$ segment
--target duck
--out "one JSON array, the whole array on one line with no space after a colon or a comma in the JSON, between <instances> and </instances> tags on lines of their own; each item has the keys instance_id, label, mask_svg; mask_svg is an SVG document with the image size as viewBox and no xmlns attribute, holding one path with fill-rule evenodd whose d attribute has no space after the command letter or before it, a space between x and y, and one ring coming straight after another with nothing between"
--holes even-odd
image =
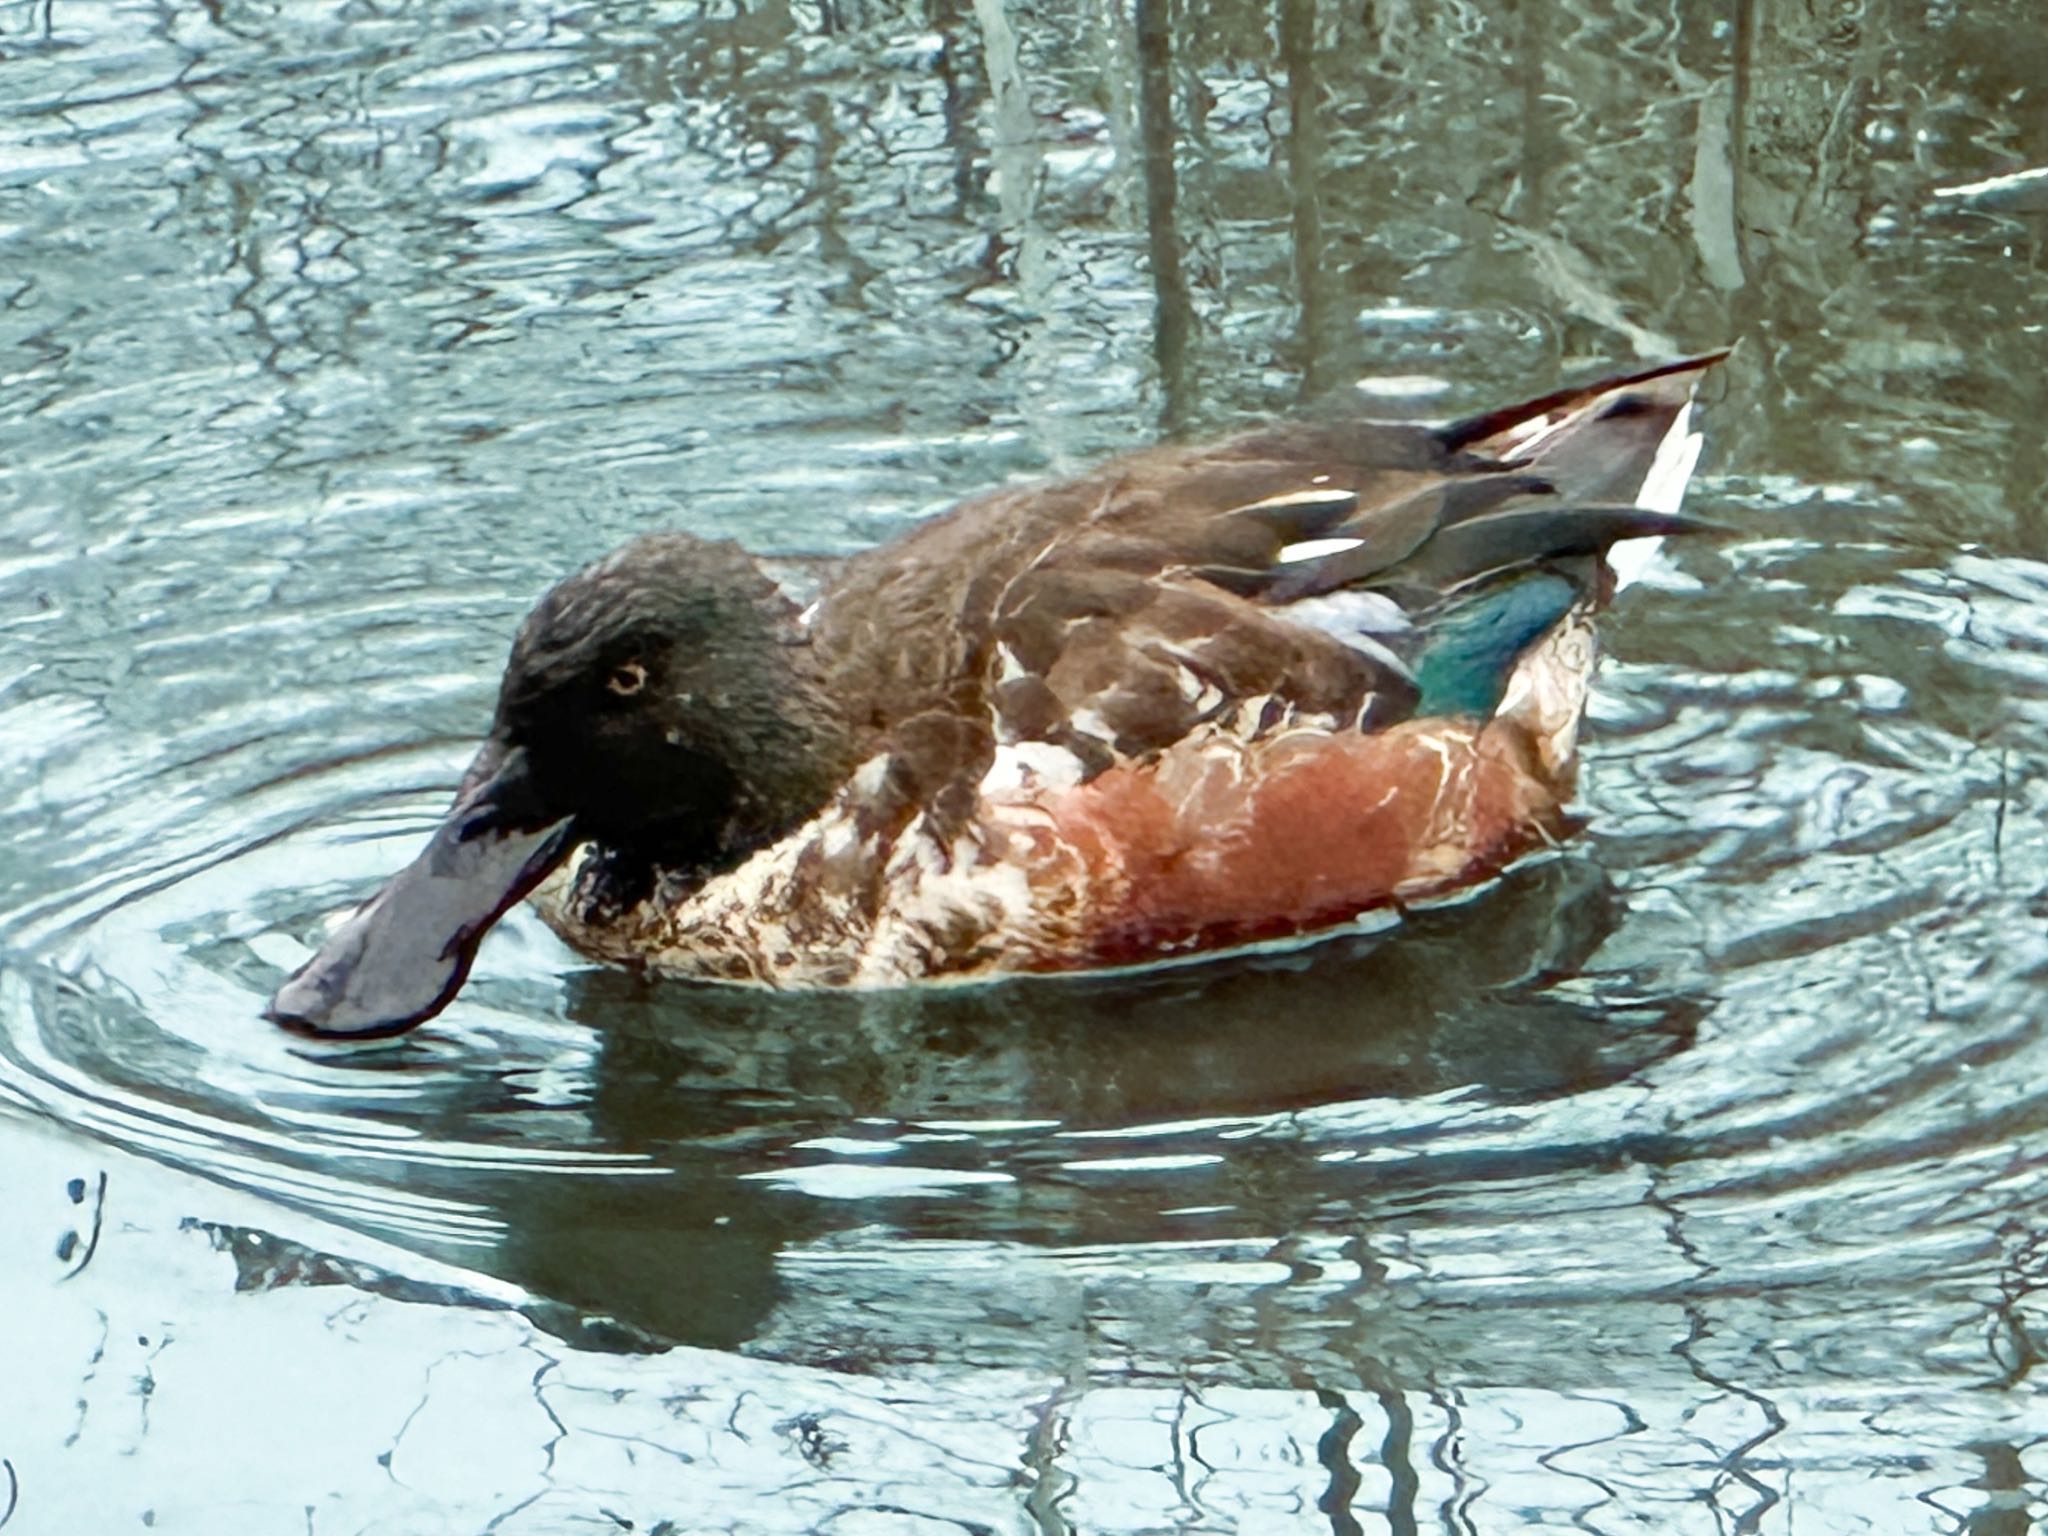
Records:
<instances>
[{"instance_id":1,"label":"duck","mask_svg":"<svg viewBox=\"0 0 2048 1536\"><path fill-rule=\"evenodd\" d=\"M1710 525L1680 508L1704 441L1692 422L1697 386L1726 351L1661 362L1436 426L1324 412L1197 445L1146 447L1073 477L994 489L835 566L807 602L738 545L665 530L641 534L547 590L515 634L490 726L444 817L416 858L336 926L268 1002L270 1020L315 1036L383 1037L432 1019L458 995L488 929L524 898L575 951L652 975L795 988L875 988L1141 966L1339 930L1376 911L1460 893L1568 837L1599 615L1626 555Z\"/></svg>"}]
</instances>

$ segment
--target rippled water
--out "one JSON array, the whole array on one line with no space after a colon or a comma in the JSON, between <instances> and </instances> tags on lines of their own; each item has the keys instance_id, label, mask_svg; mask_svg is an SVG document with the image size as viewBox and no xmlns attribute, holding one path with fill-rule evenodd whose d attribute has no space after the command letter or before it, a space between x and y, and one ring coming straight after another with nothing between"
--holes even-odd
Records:
<instances>
[{"instance_id":1,"label":"rippled water","mask_svg":"<svg viewBox=\"0 0 2048 1536\"><path fill-rule=\"evenodd\" d=\"M0 1529L40 1531L1464 1531L2022 1532L2045 1513L2035 1335L2043 1329L2048 695L2043 228L2029 182L1937 195L2048 161L2048 37L2029 3L1327 5L929 6L87 5L0 3L0 1192ZM1625 359L1730 341L1695 504L1732 533L1677 552L1611 614L1581 838L1563 853L1381 934L1161 974L870 997L767 997L590 971L522 916L486 945L474 985L435 1027L381 1048L321 1050L258 1021L259 1002L340 908L411 853L467 757L515 619L547 581L638 528L667 523L791 555L858 549L972 490L1177 430L1211 430L1357 382L1383 410L1451 414Z\"/></svg>"}]
</instances>

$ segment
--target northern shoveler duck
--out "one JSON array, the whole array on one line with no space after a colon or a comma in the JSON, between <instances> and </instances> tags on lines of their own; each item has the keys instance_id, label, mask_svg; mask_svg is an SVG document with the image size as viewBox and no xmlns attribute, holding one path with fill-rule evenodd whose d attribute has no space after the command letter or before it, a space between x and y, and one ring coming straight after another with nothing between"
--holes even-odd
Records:
<instances>
[{"instance_id":1,"label":"northern shoveler duck","mask_svg":"<svg viewBox=\"0 0 2048 1536\"><path fill-rule=\"evenodd\" d=\"M640 536L544 595L515 639L491 728L443 824L417 859L344 922L270 1002L270 1018L323 1034L390 1034L433 1016L456 995L485 929L530 891L553 928L584 954L662 974L809 986L894 986L919 979L1115 966L1300 933L1475 883L1563 834L1595 644L1591 620L1613 585L1605 556L1615 542L1697 529L1678 509L1702 441L1689 425L1693 391L1719 352L1575 388L1439 428L1349 420L1292 422L1205 447L1143 450L1075 479L992 492L843 564L803 608L735 545L666 532Z\"/></svg>"}]
</instances>

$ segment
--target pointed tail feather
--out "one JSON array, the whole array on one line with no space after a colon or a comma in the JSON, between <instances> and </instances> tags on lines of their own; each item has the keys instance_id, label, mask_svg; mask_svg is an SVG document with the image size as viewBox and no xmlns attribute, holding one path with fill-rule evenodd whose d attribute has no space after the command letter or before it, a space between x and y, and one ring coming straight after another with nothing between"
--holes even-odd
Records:
<instances>
[{"instance_id":1,"label":"pointed tail feather","mask_svg":"<svg viewBox=\"0 0 2048 1536\"><path fill-rule=\"evenodd\" d=\"M1512 457L1517 433L1557 424L1604 398L1667 379L1680 385L1679 398L1688 398L1700 375L1729 356L1733 348L1723 348L1624 374L1611 376L1590 384L1565 388L1537 398L1464 419L1441 429L1438 435L1447 447L1497 457Z\"/></svg>"},{"instance_id":2,"label":"pointed tail feather","mask_svg":"<svg viewBox=\"0 0 2048 1536\"><path fill-rule=\"evenodd\" d=\"M1630 503L1648 514L1677 515L1704 440L1691 426L1692 397L1702 375L1729 354L1723 349L1562 391L1457 423L1442 432L1445 443L1457 450L1546 477L1566 501L1581 503ZM1642 573L1661 544L1660 537L1622 538L1605 552L1620 587Z\"/></svg>"}]
</instances>

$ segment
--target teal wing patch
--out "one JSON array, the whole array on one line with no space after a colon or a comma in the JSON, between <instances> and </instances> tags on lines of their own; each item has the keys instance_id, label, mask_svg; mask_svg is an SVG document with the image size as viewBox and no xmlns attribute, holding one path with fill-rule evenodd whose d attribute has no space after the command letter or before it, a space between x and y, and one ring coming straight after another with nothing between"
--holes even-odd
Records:
<instances>
[{"instance_id":1,"label":"teal wing patch","mask_svg":"<svg viewBox=\"0 0 2048 1536\"><path fill-rule=\"evenodd\" d=\"M1421 690L1415 713L1422 716L1489 716L1499 703L1507 680L1523 653L1581 598L1578 585L1556 572L1532 571L1458 597L1427 621L1428 635L1413 667Z\"/></svg>"}]
</instances>

